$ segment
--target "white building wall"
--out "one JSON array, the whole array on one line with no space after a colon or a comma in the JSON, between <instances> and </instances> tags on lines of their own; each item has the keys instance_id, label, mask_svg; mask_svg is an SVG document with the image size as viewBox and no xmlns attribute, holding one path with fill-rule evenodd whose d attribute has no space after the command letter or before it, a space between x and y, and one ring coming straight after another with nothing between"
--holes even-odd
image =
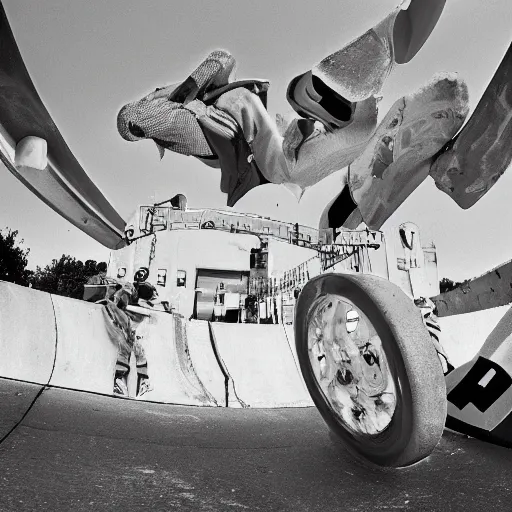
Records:
<instances>
[{"instance_id":1,"label":"white building wall","mask_svg":"<svg viewBox=\"0 0 512 512\"><path fill-rule=\"evenodd\" d=\"M274 277L278 278L282 277L283 273L292 269L303 263L313 257L318 253L315 250L291 244L277 240L269 239L268 248L268 271L269 277ZM311 265L316 265L315 268L319 265L316 262Z\"/></svg>"},{"instance_id":2,"label":"white building wall","mask_svg":"<svg viewBox=\"0 0 512 512\"><path fill-rule=\"evenodd\" d=\"M114 278L121 278L120 271L124 268L125 275L122 279L132 282L135 271L134 266L134 256L136 245L132 244L119 250L111 251L109 261L107 272L107 275Z\"/></svg>"},{"instance_id":3,"label":"white building wall","mask_svg":"<svg viewBox=\"0 0 512 512\"><path fill-rule=\"evenodd\" d=\"M217 230L198 229L161 231L137 240L124 249L112 252L109 264L108 275L117 278L119 269L126 268L126 281L133 281L134 273L142 266L150 268L149 282L157 286L161 300L166 300L179 312L188 318L193 313L197 269L244 271L249 272L251 248L260 248L260 241L258 236ZM403 256L397 225L389 224L384 231L386 246L378 250L367 250L371 263L371 273L389 279L401 287L406 293L411 294L408 272L400 271L397 267L397 258ZM280 278L285 273L317 255L314 250L273 239L269 239L268 251L269 276ZM430 248L425 251L425 275L431 289L430 297L438 293L438 280L435 250ZM310 277L320 274L320 259L314 258L308 265ZM349 260L332 267L331 272L350 272ZM177 274L179 270L187 272L186 287L177 287ZM158 269L164 269L167 273L165 287L157 284Z\"/></svg>"},{"instance_id":4,"label":"white building wall","mask_svg":"<svg viewBox=\"0 0 512 512\"><path fill-rule=\"evenodd\" d=\"M388 279L399 287L407 294L412 297L413 295L409 273L398 268L398 258L404 258L404 250L400 239L399 230L399 223L389 224L384 231L387 243L386 243L389 274ZM421 240L424 259L422 262L423 274L423 282L425 289L425 295L432 297L439 294L439 282L436 250L432 242ZM421 227L420 229L420 238L421 236Z\"/></svg>"},{"instance_id":5,"label":"white building wall","mask_svg":"<svg viewBox=\"0 0 512 512\"><path fill-rule=\"evenodd\" d=\"M189 318L193 313L197 269L231 270L249 272L251 248L260 248L260 242L258 236L202 229L204 230L187 230L165 231L139 239L126 248L113 252L109 268L109 275L116 277L118 267L127 267L127 280L133 280L134 272L142 266L148 267L150 272L148 282L156 286L161 299L166 300L180 313ZM165 287L157 284L157 274L160 269L167 270ZM186 272L186 287L177 287L178 270ZM150 253L154 254L150 262Z\"/></svg>"}]
</instances>

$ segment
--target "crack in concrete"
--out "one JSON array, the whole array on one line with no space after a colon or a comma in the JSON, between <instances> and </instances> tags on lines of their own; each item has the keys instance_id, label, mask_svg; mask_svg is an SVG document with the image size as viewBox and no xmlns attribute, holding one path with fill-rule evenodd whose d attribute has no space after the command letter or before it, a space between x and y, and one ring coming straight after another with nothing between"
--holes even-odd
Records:
<instances>
[{"instance_id":1,"label":"crack in concrete","mask_svg":"<svg viewBox=\"0 0 512 512\"><path fill-rule=\"evenodd\" d=\"M0 440L0 450L4 443L19 426L23 423L25 419L44 392L46 390L50 388L49 384L51 382L56 365L57 352L58 342L58 329L56 315L55 306L52 295L49 294L52 305L55 329L55 341L54 356L52 368L48 381L41 389L36 395L27 409L20 419Z\"/></svg>"}]
</instances>

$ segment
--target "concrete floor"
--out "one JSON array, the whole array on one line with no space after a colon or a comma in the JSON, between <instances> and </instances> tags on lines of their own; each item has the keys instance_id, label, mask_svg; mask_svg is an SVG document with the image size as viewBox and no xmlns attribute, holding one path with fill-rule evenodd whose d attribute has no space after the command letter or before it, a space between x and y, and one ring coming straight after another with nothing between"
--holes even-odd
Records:
<instances>
[{"instance_id":1,"label":"concrete floor","mask_svg":"<svg viewBox=\"0 0 512 512\"><path fill-rule=\"evenodd\" d=\"M56 511L150 510L217 511L362 511L401 509L415 511L511 511L510 490L512 486L512 454L510 450L447 432L433 454L426 460L410 468L399 470L370 469L353 460L341 447L333 442L323 421L315 408L283 409L233 409L174 406L132 401L60 389L45 389L33 403L41 386L0 379L0 396L5 407L0 421L0 433L4 436L17 424L0 445L0 512L43 510Z\"/></svg>"}]
</instances>

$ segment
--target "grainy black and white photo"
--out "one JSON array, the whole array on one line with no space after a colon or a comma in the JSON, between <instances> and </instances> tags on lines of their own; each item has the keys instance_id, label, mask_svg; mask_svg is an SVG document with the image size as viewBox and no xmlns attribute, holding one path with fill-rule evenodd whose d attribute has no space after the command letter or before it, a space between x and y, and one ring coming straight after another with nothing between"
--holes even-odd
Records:
<instances>
[{"instance_id":1,"label":"grainy black and white photo","mask_svg":"<svg viewBox=\"0 0 512 512\"><path fill-rule=\"evenodd\" d=\"M0 0L0 512L51 511L331 512L512 510L512 238L506 234L512 223L512 55L509 0L260 0L189 0Z\"/></svg>"}]
</instances>

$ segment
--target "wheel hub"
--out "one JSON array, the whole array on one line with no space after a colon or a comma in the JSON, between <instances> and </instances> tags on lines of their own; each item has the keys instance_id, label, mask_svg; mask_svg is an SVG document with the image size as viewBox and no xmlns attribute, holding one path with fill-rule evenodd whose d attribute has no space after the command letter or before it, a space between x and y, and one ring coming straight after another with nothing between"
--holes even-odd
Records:
<instances>
[{"instance_id":1,"label":"wheel hub","mask_svg":"<svg viewBox=\"0 0 512 512\"><path fill-rule=\"evenodd\" d=\"M317 382L329 404L337 416L352 433L374 435L380 433L389 425L396 406L396 390L379 336L366 315L349 300L335 295L324 295L314 304L308 330L308 349L310 362Z\"/></svg>"}]
</instances>

